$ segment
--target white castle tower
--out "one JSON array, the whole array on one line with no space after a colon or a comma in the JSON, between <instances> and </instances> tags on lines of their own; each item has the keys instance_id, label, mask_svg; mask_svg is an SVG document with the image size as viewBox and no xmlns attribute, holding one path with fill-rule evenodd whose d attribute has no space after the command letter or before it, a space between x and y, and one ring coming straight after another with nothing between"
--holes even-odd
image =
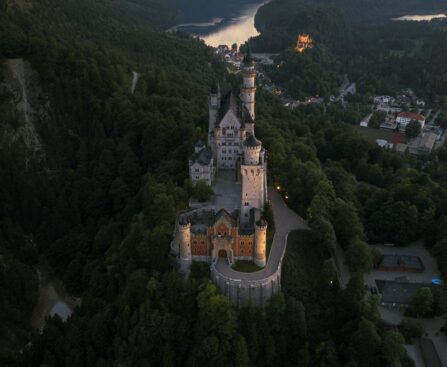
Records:
<instances>
[{"instance_id":1,"label":"white castle tower","mask_svg":"<svg viewBox=\"0 0 447 367\"><path fill-rule=\"evenodd\" d=\"M246 133L246 138L243 143L243 155L240 168L242 181L242 188L240 218L241 224L248 224L250 217L250 210L255 209L263 210L267 198L266 195L267 191L265 150L262 149L262 144L259 140L255 138L254 126L255 112L255 79L256 73L253 61L249 51L244 59L243 74L243 84L241 90L241 97L243 105L249 115L245 121Z\"/></svg>"},{"instance_id":2,"label":"white castle tower","mask_svg":"<svg viewBox=\"0 0 447 367\"><path fill-rule=\"evenodd\" d=\"M266 199L266 172L265 151L262 150L262 144L254 135L250 134L244 142L243 145L243 161L241 165L242 188L241 203L241 212L240 219L241 223L246 224L249 222L251 209L256 209L263 210Z\"/></svg>"},{"instance_id":3,"label":"white castle tower","mask_svg":"<svg viewBox=\"0 0 447 367\"><path fill-rule=\"evenodd\" d=\"M249 113L252 121L245 123L247 133L254 134L255 107L255 94L256 90L255 81L256 72L254 62L251 57L249 50L243 62L243 82L241 90L241 98L243 105Z\"/></svg>"}]
</instances>

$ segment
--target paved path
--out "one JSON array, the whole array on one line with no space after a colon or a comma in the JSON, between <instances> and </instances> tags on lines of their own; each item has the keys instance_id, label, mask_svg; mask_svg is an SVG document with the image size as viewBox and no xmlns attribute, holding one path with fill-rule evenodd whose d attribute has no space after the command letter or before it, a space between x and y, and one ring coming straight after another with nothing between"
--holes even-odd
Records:
<instances>
[{"instance_id":1,"label":"paved path","mask_svg":"<svg viewBox=\"0 0 447 367\"><path fill-rule=\"evenodd\" d=\"M273 211L275 223L275 233L272 245L266 267L259 271L251 273L239 272L231 268L225 259L219 259L215 267L217 271L226 277L235 279L246 280L262 280L270 276L276 272L282 261L286 247L286 237L289 232L293 230L304 230L309 228L304 220L288 207L280 195L273 188L269 188L269 196Z\"/></svg>"},{"instance_id":2,"label":"paved path","mask_svg":"<svg viewBox=\"0 0 447 367\"><path fill-rule=\"evenodd\" d=\"M131 87L131 93L133 94L135 90L136 86L138 82L139 77L139 73L138 73L134 71L132 72L133 76Z\"/></svg>"}]
</instances>

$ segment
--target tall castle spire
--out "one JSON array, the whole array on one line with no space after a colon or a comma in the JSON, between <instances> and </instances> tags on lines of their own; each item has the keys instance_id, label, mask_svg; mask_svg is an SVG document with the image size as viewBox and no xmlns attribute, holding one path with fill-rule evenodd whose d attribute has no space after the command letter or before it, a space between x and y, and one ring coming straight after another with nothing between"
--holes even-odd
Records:
<instances>
[{"instance_id":1,"label":"tall castle spire","mask_svg":"<svg viewBox=\"0 0 447 367\"><path fill-rule=\"evenodd\" d=\"M248 45L246 54L243 61L243 84L241 90L241 98L244 106L247 110L250 115L252 120L255 121L255 93L256 89L255 84L255 75L256 77L255 65L251 55L250 45ZM254 127L252 123L247 126L247 131L253 135L254 135Z\"/></svg>"}]
</instances>

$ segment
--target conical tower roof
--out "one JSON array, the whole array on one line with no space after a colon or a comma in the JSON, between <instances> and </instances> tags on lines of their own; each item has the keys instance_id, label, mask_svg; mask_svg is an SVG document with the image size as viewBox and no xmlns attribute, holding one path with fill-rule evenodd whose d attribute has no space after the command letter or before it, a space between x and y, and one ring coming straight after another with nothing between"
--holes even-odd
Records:
<instances>
[{"instance_id":1,"label":"conical tower roof","mask_svg":"<svg viewBox=\"0 0 447 367\"><path fill-rule=\"evenodd\" d=\"M245 146L252 147L257 147L261 145L262 143L257 139L256 139L254 135L250 134L243 143Z\"/></svg>"}]
</instances>

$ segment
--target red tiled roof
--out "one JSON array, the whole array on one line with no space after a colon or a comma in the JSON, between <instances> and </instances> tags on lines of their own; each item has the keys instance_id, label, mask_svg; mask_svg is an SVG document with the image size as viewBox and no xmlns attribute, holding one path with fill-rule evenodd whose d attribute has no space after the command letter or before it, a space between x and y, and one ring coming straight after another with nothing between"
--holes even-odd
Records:
<instances>
[{"instance_id":1,"label":"red tiled roof","mask_svg":"<svg viewBox=\"0 0 447 367\"><path fill-rule=\"evenodd\" d=\"M398 114L398 117L409 118L414 120L421 121L425 120L425 117L422 115L417 113L411 112L402 112Z\"/></svg>"}]
</instances>

